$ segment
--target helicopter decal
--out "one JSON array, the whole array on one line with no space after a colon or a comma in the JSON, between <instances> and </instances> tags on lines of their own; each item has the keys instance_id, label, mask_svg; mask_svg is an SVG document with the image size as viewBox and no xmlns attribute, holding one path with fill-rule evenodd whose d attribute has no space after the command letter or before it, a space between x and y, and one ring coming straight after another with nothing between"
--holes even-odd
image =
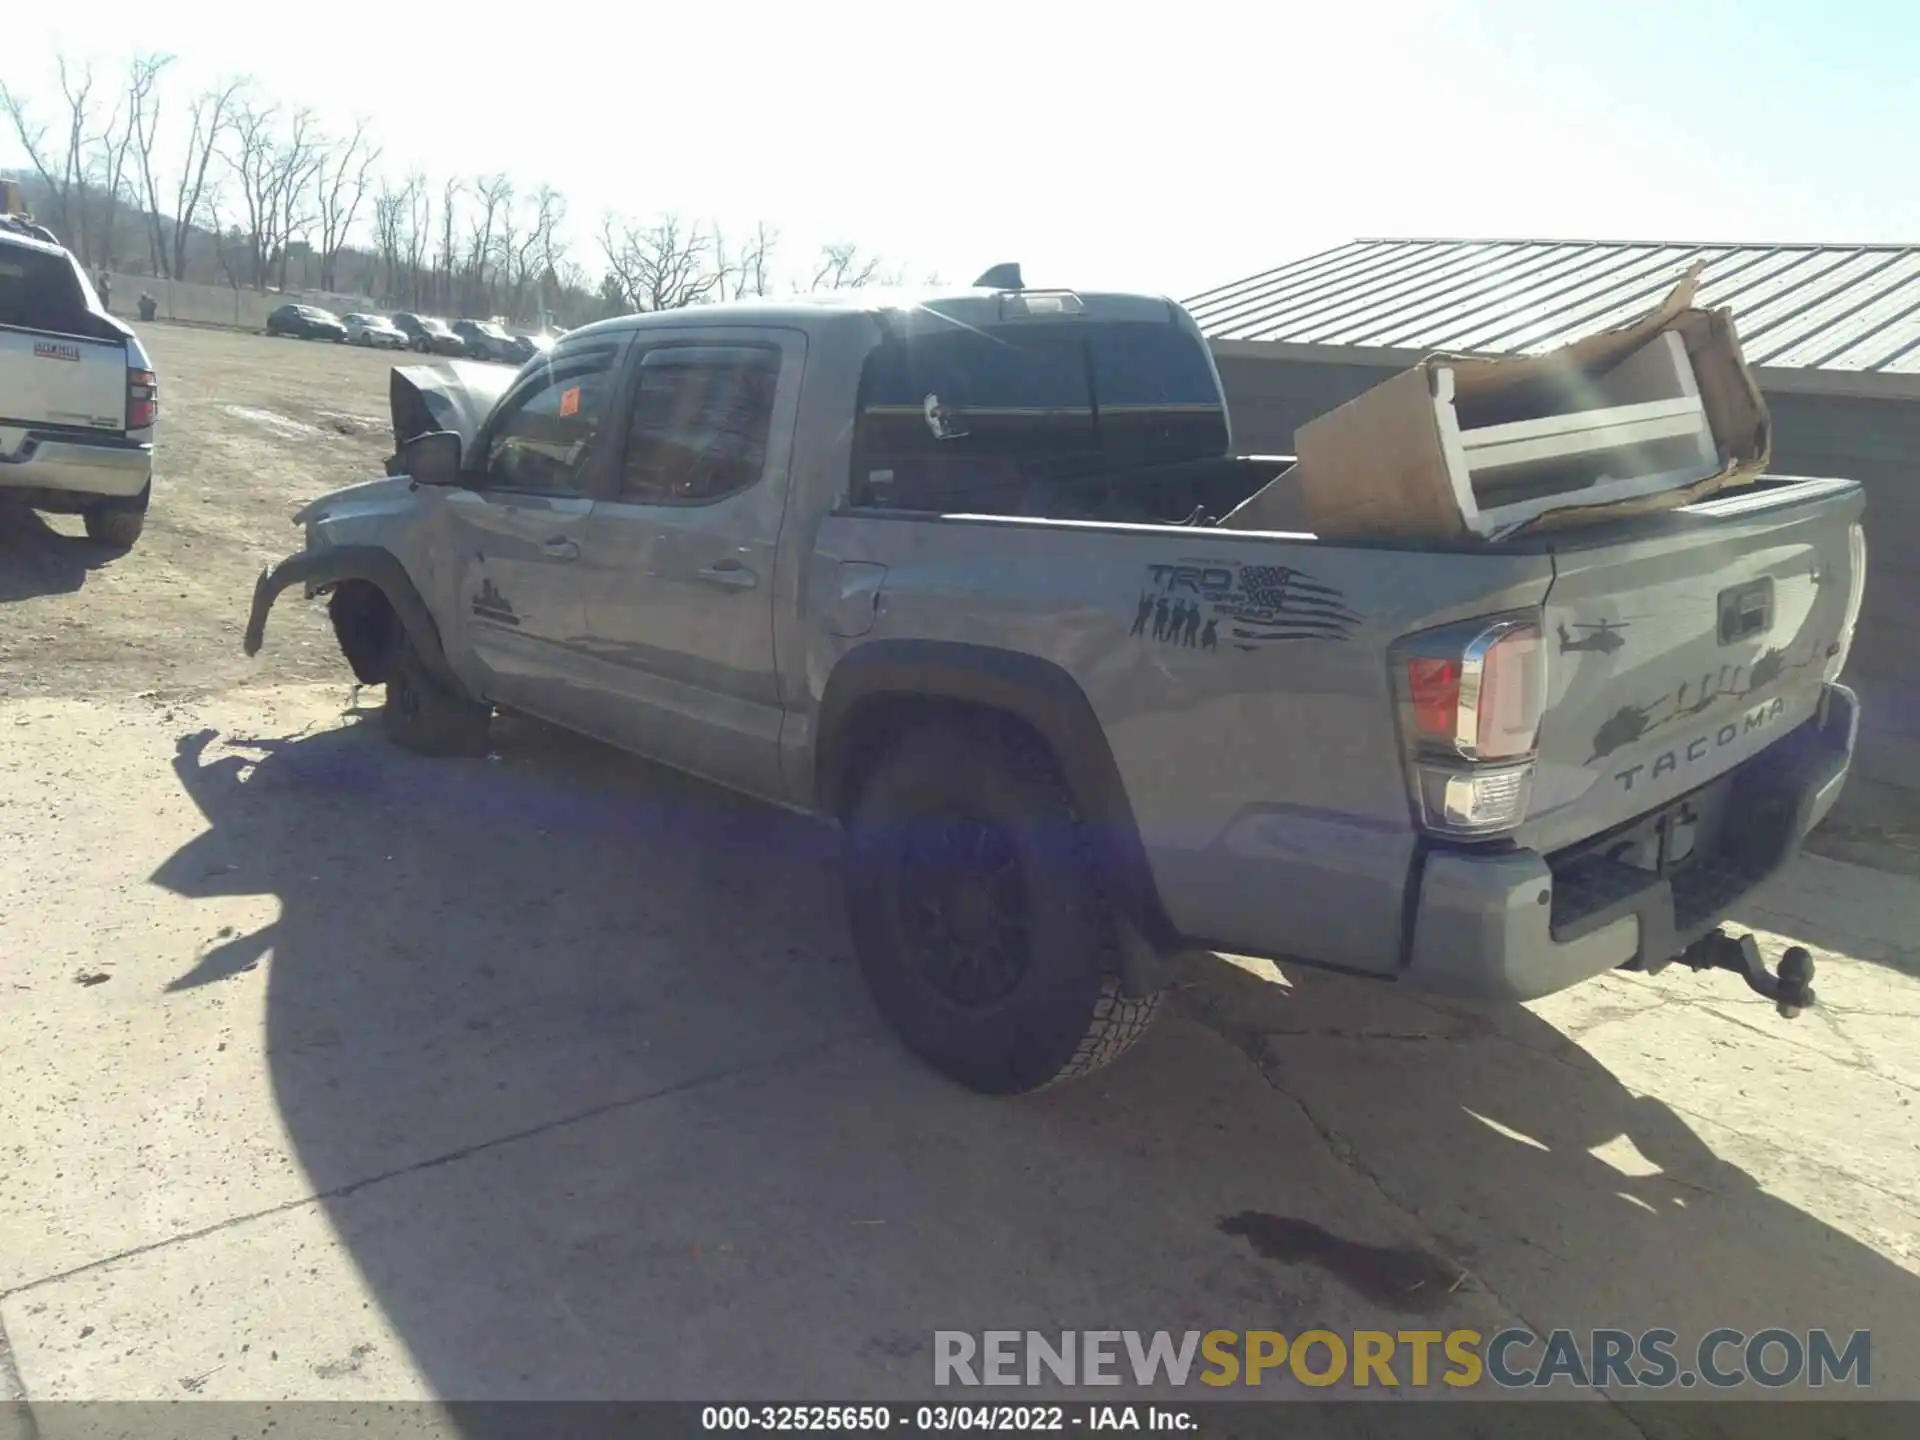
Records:
<instances>
[{"instance_id":1,"label":"helicopter decal","mask_svg":"<svg viewBox=\"0 0 1920 1440\"><path fill-rule=\"evenodd\" d=\"M1570 629L1592 632L1575 639L1565 621L1557 626L1560 654L1583 652L1611 654L1623 648L1626 642L1620 633L1629 623L1604 620L1596 623L1576 623Z\"/></svg>"}]
</instances>

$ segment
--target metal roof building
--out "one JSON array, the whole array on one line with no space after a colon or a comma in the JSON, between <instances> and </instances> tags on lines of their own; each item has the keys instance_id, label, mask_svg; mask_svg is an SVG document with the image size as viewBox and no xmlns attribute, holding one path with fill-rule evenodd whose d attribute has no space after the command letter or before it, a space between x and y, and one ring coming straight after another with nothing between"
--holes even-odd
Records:
<instances>
[{"instance_id":1,"label":"metal roof building","mask_svg":"<svg viewBox=\"0 0 1920 1440\"><path fill-rule=\"evenodd\" d=\"M1350 360L1356 352L1528 352L1544 350L1632 318L1657 303L1687 267L1705 262L1697 304L1731 308L1750 364L1769 372L1826 373L1845 392L1920 395L1920 246L1743 245L1642 242L1363 240L1196 296L1185 302L1205 332L1217 342L1340 348ZM1862 384L1840 386L1839 376L1858 377Z\"/></svg>"},{"instance_id":2,"label":"metal roof building","mask_svg":"<svg viewBox=\"0 0 1920 1440\"><path fill-rule=\"evenodd\" d=\"M1920 792L1920 493L1914 477L1920 462L1920 246L1441 239L1363 239L1194 296L1185 303L1212 344L1229 402L1236 445L1243 453L1291 454L1294 429L1431 353L1535 353L1629 320L1655 306L1691 265L1705 262L1696 304L1727 308L1773 415L1775 472L1849 476L1868 488L1870 573L1860 631L1848 670L1866 698L1860 771Z\"/></svg>"}]
</instances>

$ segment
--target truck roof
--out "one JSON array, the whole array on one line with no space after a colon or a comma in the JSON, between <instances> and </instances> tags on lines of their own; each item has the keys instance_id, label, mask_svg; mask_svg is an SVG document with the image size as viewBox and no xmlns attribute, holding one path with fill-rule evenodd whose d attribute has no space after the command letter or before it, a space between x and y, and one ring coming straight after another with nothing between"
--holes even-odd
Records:
<instances>
[{"instance_id":1,"label":"truck roof","mask_svg":"<svg viewBox=\"0 0 1920 1440\"><path fill-rule=\"evenodd\" d=\"M1092 292L1032 288L1014 291L964 286L960 288L860 289L774 299L741 300L615 317L570 331L566 339L662 326L707 325L769 325L813 330L849 317L870 317L902 330L937 330L959 325L974 329L1017 317L1022 300L1034 319L1052 315L1111 321L1175 322L1185 314L1171 298L1119 292ZM1067 297L1076 309L1038 308L1052 303L1055 297Z\"/></svg>"},{"instance_id":2,"label":"truck roof","mask_svg":"<svg viewBox=\"0 0 1920 1440\"><path fill-rule=\"evenodd\" d=\"M70 253L60 244L47 241L6 225L0 225L0 247L25 249L49 256L66 256Z\"/></svg>"}]
</instances>

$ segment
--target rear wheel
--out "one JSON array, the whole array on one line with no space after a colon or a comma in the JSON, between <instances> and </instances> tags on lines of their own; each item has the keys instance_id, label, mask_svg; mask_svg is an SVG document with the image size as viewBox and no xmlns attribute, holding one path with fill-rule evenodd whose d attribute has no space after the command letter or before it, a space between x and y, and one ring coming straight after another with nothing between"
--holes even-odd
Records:
<instances>
[{"instance_id":1,"label":"rear wheel","mask_svg":"<svg viewBox=\"0 0 1920 1440\"><path fill-rule=\"evenodd\" d=\"M484 755L488 748L491 707L452 691L430 672L421 659L403 624L395 624L392 656L387 664L383 723L387 736L398 746L421 754L439 756Z\"/></svg>"},{"instance_id":2,"label":"rear wheel","mask_svg":"<svg viewBox=\"0 0 1920 1440\"><path fill-rule=\"evenodd\" d=\"M1160 996L1128 997L1121 992L1113 919L1084 827L1051 757L1029 733L991 719L932 722L901 737L868 771L848 818L848 902L856 952L878 1006L911 1050L962 1085L988 1094L1017 1094L1090 1073L1117 1058L1144 1034L1159 1009Z\"/></svg>"},{"instance_id":3,"label":"rear wheel","mask_svg":"<svg viewBox=\"0 0 1920 1440\"><path fill-rule=\"evenodd\" d=\"M150 502L151 486L150 480L138 495L129 499L111 499L100 502L83 512L84 530L90 540L112 550L127 552L135 545L143 532L145 516Z\"/></svg>"}]
</instances>

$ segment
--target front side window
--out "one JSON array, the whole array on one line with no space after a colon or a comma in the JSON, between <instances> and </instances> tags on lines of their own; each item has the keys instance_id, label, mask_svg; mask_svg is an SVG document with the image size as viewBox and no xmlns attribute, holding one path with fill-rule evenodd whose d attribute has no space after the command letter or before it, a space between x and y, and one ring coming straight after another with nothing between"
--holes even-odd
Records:
<instances>
[{"instance_id":1,"label":"front side window","mask_svg":"<svg viewBox=\"0 0 1920 1440\"><path fill-rule=\"evenodd\" d=\"M502 406L490 428L486 454L486 488L538 494L581 495L591 486L591 469L613 388L614 347L598 347L556 359L540 367Z\"/></svg>"},{"instance_id":2,"label":"front side window","mask_svg":"<svg viewBox=\"0 0 1920 1440\"><path fill-rule=\"evenodd\" d=\"M665 346L644 355L630 413L621 483L621 498L640 504L702 504L754 486L763 474L780 364L779 351L771 346L728 345Z\"/></svg>"}]
</instances>

